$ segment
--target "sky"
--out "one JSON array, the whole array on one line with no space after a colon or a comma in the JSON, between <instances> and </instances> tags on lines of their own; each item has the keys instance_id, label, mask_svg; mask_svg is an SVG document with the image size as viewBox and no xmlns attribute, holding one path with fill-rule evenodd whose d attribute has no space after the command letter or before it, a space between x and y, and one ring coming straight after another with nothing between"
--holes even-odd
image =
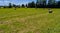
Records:
<instances>
[{"instance_id":1,"label":"sky","mask_svg":"<svg viewBox=\"0 0 60 33\"><path fill-rule=\"evenodd\" d=\"M0 6L3 5L8 5L10 3L18 5L21 4L19 5L23 4L27 4L28 2L32 2L32 1L36 2L36 0L0 0ZM57 1L59 0L55 0Z\"/></svg>"},{"instance_id":2,"label":"sky","mask_svg":"<svg viewBox=\"0 0 60 33\"><path fill-rule=\"evenodd\" d=\"M32 1L36 2L36 0L0 0L0 6L3 5L8 5L10 3L18 5L21 4L19 5L23 4L27 4L28 2L32 2Z\"/></svg>"}]
</instances>

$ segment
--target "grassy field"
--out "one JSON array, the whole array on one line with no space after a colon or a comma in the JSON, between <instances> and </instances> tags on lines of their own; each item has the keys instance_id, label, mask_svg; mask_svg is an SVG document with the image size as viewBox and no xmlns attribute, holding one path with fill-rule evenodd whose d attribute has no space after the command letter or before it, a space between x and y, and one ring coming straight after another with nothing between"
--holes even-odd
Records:
<instances>
[{"instance_id":1,"label":"grassy field","mask_svg":"<svg viewBox=\"0 0 60 33\"><path fill-rule=\"evenodd\" d=\"M52 9L53 11L53 13L49 14L48 11L48 9L38 8L39 9L33 8L17 8L15 11L13 8L9 9L8 7L8 9L6 8L4 9L0 9L0 33L60 33L60 9Z\"/></svg>"}]
</instances>

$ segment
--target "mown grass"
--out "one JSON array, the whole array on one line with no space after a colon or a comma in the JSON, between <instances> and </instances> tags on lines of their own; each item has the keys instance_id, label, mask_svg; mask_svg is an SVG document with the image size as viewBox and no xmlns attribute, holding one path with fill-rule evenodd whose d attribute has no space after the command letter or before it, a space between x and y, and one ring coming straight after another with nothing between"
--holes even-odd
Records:
<instances>
[{"instance_id":1,"label":"mown grass","mask_svg":"<svg viewBox=\"0 0 60 33\"><path fill-rule=\"evenodd\" d=\"M15 11L14 8L6 8L2 9L4 8L0 9L0 33L60 33L60 9L52 9L53 11L53 13L49 14L48 11L47 7L46 9L42 8L17 8Z\"/></svg>"}]
</instances>

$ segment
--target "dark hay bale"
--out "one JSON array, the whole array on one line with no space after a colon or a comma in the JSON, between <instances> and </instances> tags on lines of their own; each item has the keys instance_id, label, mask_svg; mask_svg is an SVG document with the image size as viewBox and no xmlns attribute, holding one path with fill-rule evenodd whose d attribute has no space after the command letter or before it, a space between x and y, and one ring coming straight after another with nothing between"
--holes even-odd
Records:
<instances>
[{"instance_id":1,"label":"dark hay bale","mask_svg":"<svg viewBox=\"0 0 60 33\"><path fill-rule=\"evenodd\" d=\"M54 12L50 9L48 9L49 13L50 13Z\"/></svg>"},{"instance_id":2,"label":"dark hay bale","mask_svg":"<svg viewBox=\"0 0 60 33\"><path fill-rule=\"evenodd\" d=\"M49 11L49 13L52 13L52 11Z\"/></svg>"}]
</instances>

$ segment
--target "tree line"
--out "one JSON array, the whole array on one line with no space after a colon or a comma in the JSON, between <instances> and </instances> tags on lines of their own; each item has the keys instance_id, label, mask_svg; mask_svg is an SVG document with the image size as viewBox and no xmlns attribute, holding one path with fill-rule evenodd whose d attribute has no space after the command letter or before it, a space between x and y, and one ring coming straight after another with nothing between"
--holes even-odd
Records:
<instances>
[{"instance_id":1,"label":"tree line","mask_svg":"<svg viewBox=\"0 0 60 33\"><path fill-rule=\"evenodd\" d=\"M13 8L11 7L18 8L22 8L20 7L25 8L60 8L60 1L56 2L58 3L49 4L49 2L47 5L45 1L43 4L38 4L36 1L36 4L33 0L32 2L30 2L27 4L18 5L10 3L9 2L9 6L0 6L0 7L9 8Z\"/></svg>"}]
</instances>

